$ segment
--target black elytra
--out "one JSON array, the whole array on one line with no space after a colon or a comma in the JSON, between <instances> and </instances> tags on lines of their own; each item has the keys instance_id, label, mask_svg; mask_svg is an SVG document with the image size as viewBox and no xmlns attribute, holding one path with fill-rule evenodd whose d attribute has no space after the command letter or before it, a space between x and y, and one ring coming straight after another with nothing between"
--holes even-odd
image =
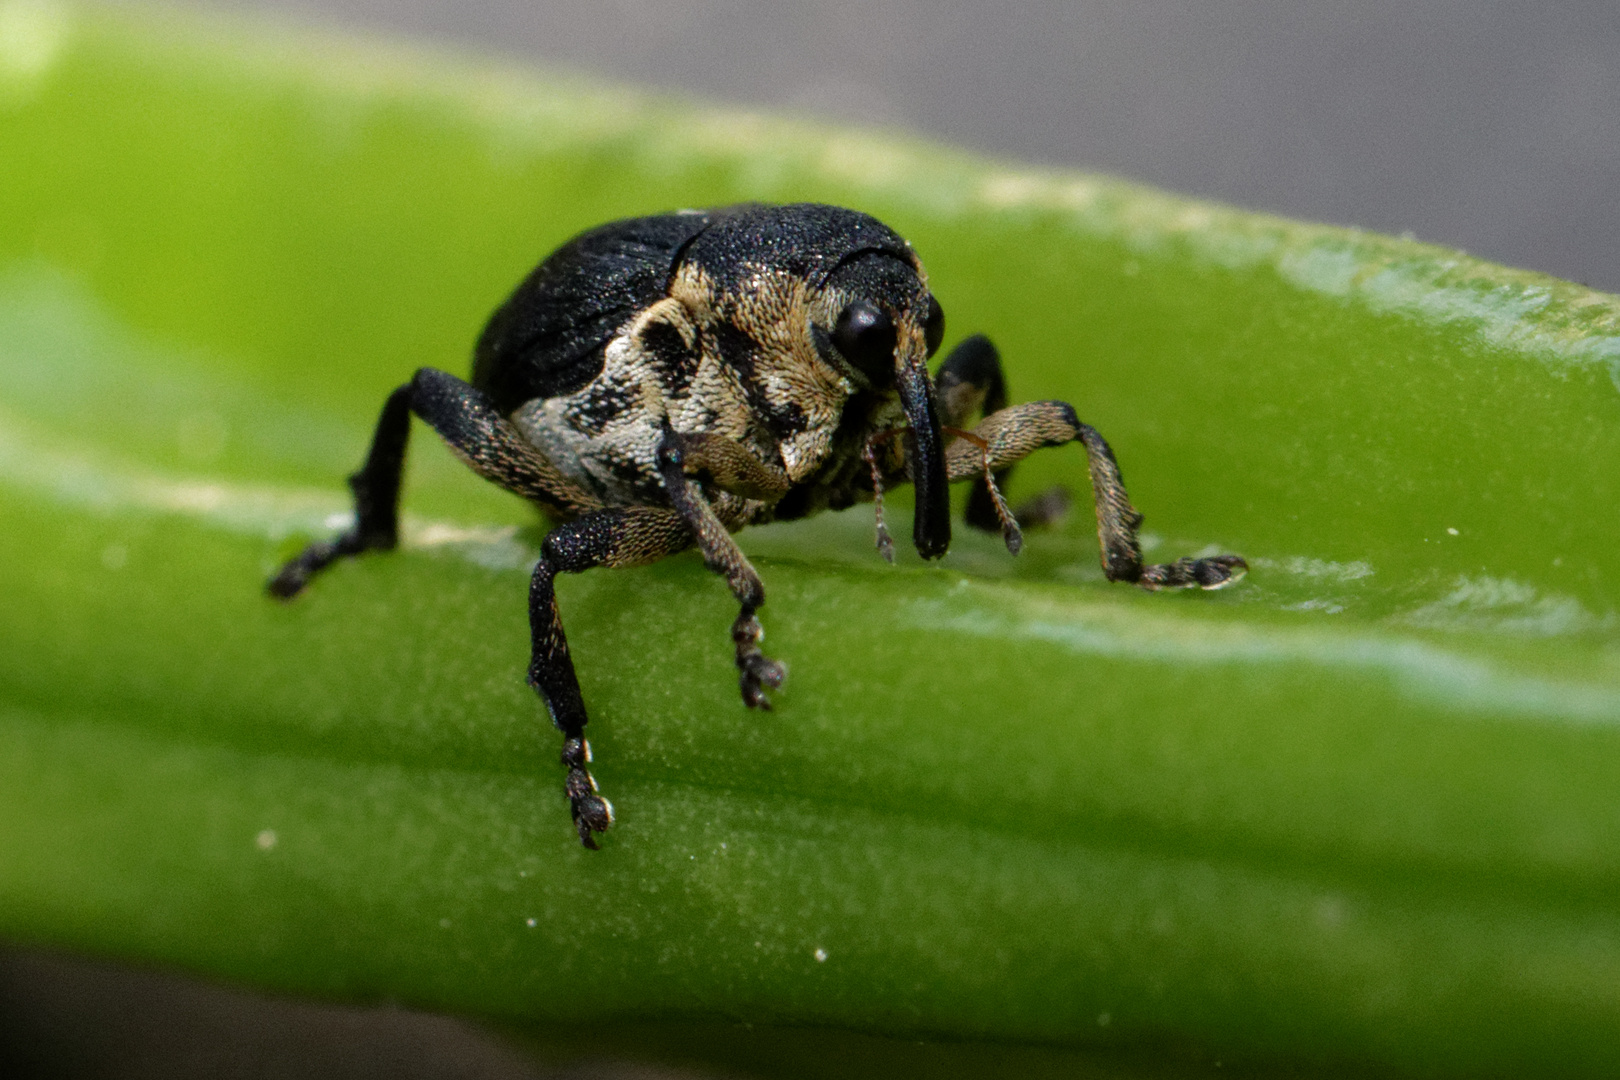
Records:
<instances>
[{"instance_id":1,"label":"black elytra","mask_svg":"<svg viewBox=\"0 0 1620 1080\"><path fill-rule=\"evenodd\" d=\"M739 609L730 631L741 696L750 708L769 709L786 669L761 651L764 584L731 535L747 526L875 501L880 549L890 550L881 501L886 489L909 482L916 488L913 541L923 558L940 558L950 544L949 484L971 482L968 524L1001 531L1014 553L1022 543L1020 527L1051 511L1009 509L999 490L1013 464L1037 449L1079 442L1087 455L1105 576L1151 589L1219 588L1243 576L1247 563L1233 554L1144 566L1137 537L1142 518L1129 501L1111 448L1067 403L1049 400L1008 407L999 356L986 338L968 337L930 374L926 363L943 342L944 314L915 252L897 233L867 214L830 205L747 205L624 219L582 233L547 257L494 312L475 346L471 382L425 367L387 397L364 466L349 479L357 508L353 527L291 559L267 586L274 596L291 599L320 571L343 557L397 545L400 478L413 414L428 423L477 474L535 503L553 521L530 581L531 661L527 675L563 736L564 791L580 843L592 849L615 819L590 770L589 721L552 587L557 573L645 564L693 546L730 587ZM1039 507L1065 505L1048 495Z\"/></svg>"}]
</instances>

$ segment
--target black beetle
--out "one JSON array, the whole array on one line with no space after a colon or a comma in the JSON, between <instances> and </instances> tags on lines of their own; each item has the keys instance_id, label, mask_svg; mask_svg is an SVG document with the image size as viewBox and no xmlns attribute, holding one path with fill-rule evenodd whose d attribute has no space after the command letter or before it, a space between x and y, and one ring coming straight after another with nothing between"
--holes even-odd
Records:
<instances>
[{"instance_id":1,"label":"black beetle","mask_svg":"<svg viewBox=\"0 0 1620 1080\"><path fill-rule=\"evenodd\" d=\"M430 424L475 472L536 503L559 523L545 538L529 591L533 653L528 676L564 737L565 786L580 841L589 848L614 819L588 770L587 716L555 602L555 574L648 563L697 544L709 568L724 575L741 608L731 629L743 699L751 708L769 708L764 689L780 686L785 670L759 650L763 584L730 535L741 527L877 500L878 547L893 559L880 502L885 488L908 481L916 487L913 541L924 559L942 556L950 543L949 483L972 479L967 521L1002 533L1013 553L1022 545L1018 521L998 490L1007 468L1037 448L1080 441L1088 456L1106 577L1151 588L1223 587L1248 569L1234 554L1144 566L1136 535L1142 518L1131 505L1109 445L1064 402L1046 401L1008 407L998 354L982 335L959 343L931 379L925 364L941 343L945 319L910 244L869 215L828 205L742 206L620 220L583 233L544 260L493 315L477 343L471 383L424 367L383 406L367 461L349 480L357 504L355 525L334 540L312 544L268 584L272 595L289 599L340 556L395 547L401 472L412 412Z\"/></svg>"}]
</instances>

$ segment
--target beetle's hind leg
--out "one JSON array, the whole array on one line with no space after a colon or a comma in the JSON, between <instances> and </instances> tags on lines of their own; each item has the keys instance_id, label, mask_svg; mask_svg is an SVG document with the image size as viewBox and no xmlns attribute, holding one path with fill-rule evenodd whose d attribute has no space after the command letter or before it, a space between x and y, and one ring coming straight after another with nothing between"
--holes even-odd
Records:
<instances>
[{"instance_id":1,"label":"beetle's hind leg","mask_svg":"<svg viewBox=\"0 0 1620 1080\"><path fill-rule=\"evenodd\" d=\"M425 367L390 395L382 409L365 465L348 479L355 498L355 525L334 539L314 543L283 566L267 586L271 594L284 599L294 597L317 573L341 557L397 546L400 484L413 412L431 425L461 459L482 476L519 495L546 506L577 512L598 509L600 502L566 478L502 417L479 390L450 374Z\"/></svg>"},{"instance_id":2,"label":"beetle's hind leg","mask_svg":"<svg viewBox=\"0 0 1620 1080\"><path fill-rule=\"evenodd\" d=\"M604 832L614 822L611 804L601 796L588 768L592 756L584 732L588 718L556 603L553 580L559 572L579 572L596 566L621 567L650 563L691 545L691 535L680 517L672 510L650 507L602 510L557 527L544 538L541 556L532 575L529 604L533 648L527 681L544 698L553 721L565 738L561 759L568 770L565 786L578 836L586 848L598 848L593 834Z\"/></svg>"},{"instance_id":3,"label":"beetle's hind leg","mask_svg":"<svg viewBox=\"0 0 1620 1080\"><path fill-rule=\"evenodd\" d=\"M1079 441L1085 446L1097 513L1103 570L1110 581L1130 581L1150 590L1191 587L1217 589L1244 576L1248 563L1237 554L1181 559L1169 564L1142 564L1138 533L1143 517L1131 504L1111 448L1096 430L1080 422L1072 406L1060 401L1040 401L1007 408L990 415L973 430L974 439L959 439L946 448L947 468L951 481L981 476L985 470L1001 470L1037 449Z\"/></svg>"},{"instance_id":4,"label":"beetle's hind leg","mask_svg":"<svg viewBox=\"0 0 1620 1080\"><path fill-rule=\"evenodd\" d=\"M314 575L338 559L375 549L388 551L397 545L397 512L399 489L409 428L413 384L405 384L390 394L381 412L365 465L347 479L355 499L355 523L350 529L330 540L314 542L285 564L268 584L269 593L287 600L299 593Z\"/></svg>"}]
</instances>

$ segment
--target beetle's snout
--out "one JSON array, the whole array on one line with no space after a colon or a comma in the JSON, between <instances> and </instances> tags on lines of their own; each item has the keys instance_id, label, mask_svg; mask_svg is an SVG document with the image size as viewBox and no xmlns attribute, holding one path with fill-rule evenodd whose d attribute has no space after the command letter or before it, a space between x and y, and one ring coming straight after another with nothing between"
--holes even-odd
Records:
<instances>
[{"instance_id":1,"label":"beetle's snout","mask_svg":"<svg viewBox=\"0 0 1620 1080\"><path fill-rule=\"evenodd\" d=\"M915 492L915 507L913 537L917 551L925 559L939 558L947 552L951 537L949 492L940 422L935 408L934 397L925 364L926 356L921 350L900 353L896 358L896 381L901 403L909 422L908 460Z\"/></svg>"}]
</instances>

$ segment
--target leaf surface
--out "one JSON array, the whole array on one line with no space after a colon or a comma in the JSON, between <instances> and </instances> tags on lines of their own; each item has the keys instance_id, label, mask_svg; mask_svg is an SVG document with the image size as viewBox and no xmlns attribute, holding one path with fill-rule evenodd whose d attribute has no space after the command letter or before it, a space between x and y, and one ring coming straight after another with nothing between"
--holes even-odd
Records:
<instances>
[{"instance_id":1,"label":"leaf surface","mask_svg":"<svg viewBox=\"0 0 1620 1080\"><path fill-rule=\"evenodd\" d=\"M684 105L400 49L223 23L10 0L0 14L0 303L0 933L343 999L385 997L533 1023L727 1020L1089 1048L1179 1046L1252 1060L1358 1063L1437 1073L1610 1073L1620 1065L1620 596L1611 569L1620 503L1620 300L1427 245L1243 213L1098 177L997 165L898 138ZM292 605L265 599L262 581L301 542L343 524L345 488L385 394L423 364L463 373L481 320L540 256L575 232L613 217L745 200L840 202L876 214L914 242L957 337L983 330L1002 348L1015 400L1065 398L1115 446L1157 560L1217 548L1247 555L1250 578L1221 594L1151 595L1102 581L1089 512L1030 538L1018 559L963 528L942 564L877 559L869 507L741 534L767 585L768 650L793 672L769 715L742 709L729 663L731 600L695 555L562 581L559 596L589 708L598 776L620 817L601 854L582 852L569 830L555 736L526 686L526 579L542 528L529 508L475 479L417 426L402 551L339 565ZM1065 482L1089 502L1080 450L1069 447L1020 466L1013 497Z\"/></svg>"}]
</instances>

